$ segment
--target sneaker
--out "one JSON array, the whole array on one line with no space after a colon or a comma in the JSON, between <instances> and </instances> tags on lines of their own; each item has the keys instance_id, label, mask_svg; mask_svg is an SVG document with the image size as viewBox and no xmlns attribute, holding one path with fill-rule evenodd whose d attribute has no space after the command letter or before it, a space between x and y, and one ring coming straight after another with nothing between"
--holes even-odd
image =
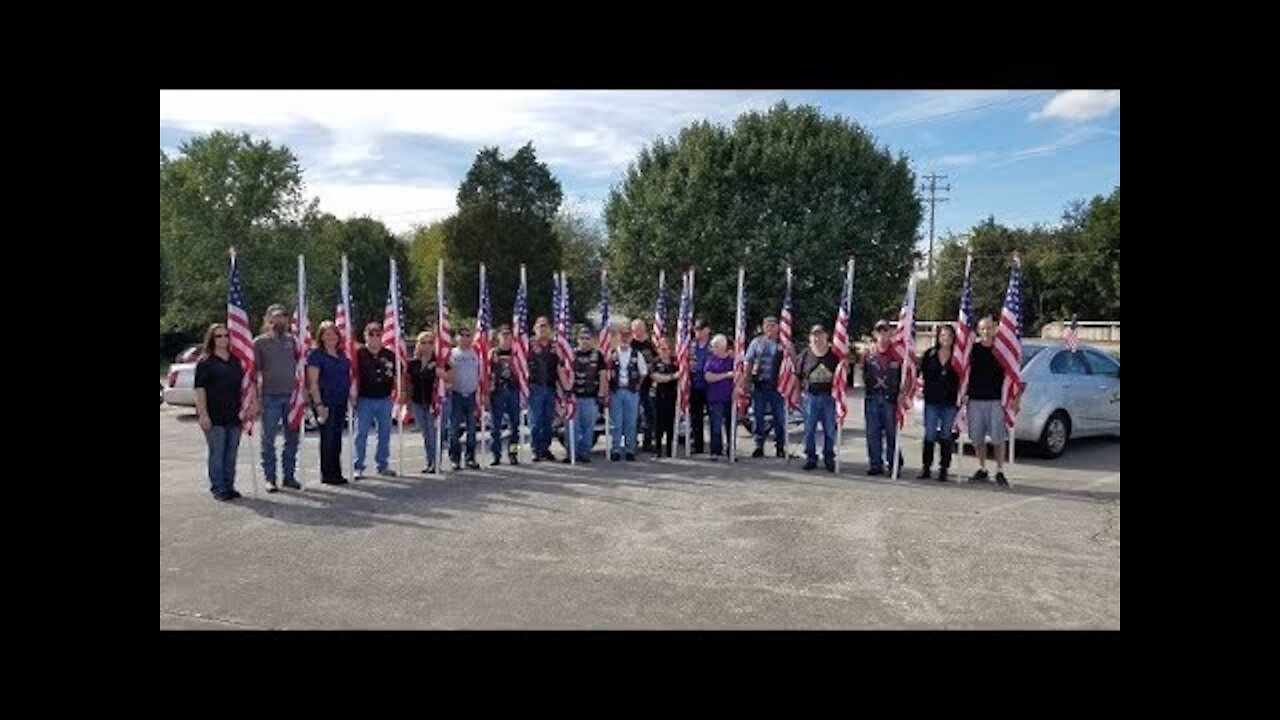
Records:
<instances>
[{"instance_id":1,"label":"sneaker","mask_svg":"<svg viewBox=\"0 0 1280 720\"><path fill-rule=\"evenodd\" d=\"M626 461L634 461L637 459L636 458L635 454L631 453L626 453L625 457Z\"/></svg>"},{"instance_id":2,"label":"sneaker","mask_svg":"<svg viewBox=\"0 0 1280 720\"><path fill-rule=\"evenodd\" d=\"M241 498L243 496L237 491L233 489L228 491L229 499L233 499L232 500Z\"/></svg>"},{"instance_id":3,"label":"sneaker","mask_svg":"<svg viewBox=\"0 0 1280 720\"><path fill-rule=\"evenodd\" d=\"M866 473L869 476L879 476L884 474L884 470L881 468L869 468Z\"/></svg>"},{"instance_id":4,"label":"sneaker","mask_svg":"<svg viewBox=\"0 0 1280 720\"><path fill-rule=\"evenodd\" d=\"M378 475L389 477L396 477L397 473L393 470L389 468L383 468L378 471Z\"/></svg>"},{"instance_id":5,"label":"sneaker","mask_svg":"<svg viewBox=\"0 0 1280 720\"><path fill-rule=\"evenodd\" d=\"M466 467L473 470L480 469L481 466L473 459L468 459L466 462Z\"/></svg>"},{"instance_id":6,"label":"sneaker","mask_svg":"<svg viewBox=\"0 0 1280 720\"><path fill-rule=\"evenodd\" d=\"M537 462L541 462L545 459L543 455L535 452L533 455L532 461L536 463Z\"/></svg>"},{"instance_id":7,"label":"sneaker","mask_svg":"<svg viewBox=\"0 0 1280 720\"><path fill-rule=\"evenodd\" d=\"M295 479L291 478L287 478L282 483L283 487L296 490L300 490L301 486Z\"/></svg>"},{"instance_id":8,"label":"sneaker","mask_svg":"<svg viewBox=\"0 0 1280 720\"><path fill-rule=\"evenodd\" d=\"M555 456L551 451L547 450L543 454L542 456L545 461L555 462L557 458Z\"/></svg>"},{"instance_id":9,"label":"sneaker","mask_svg":"<svg viewBox=\"0 0 1280 720\"><path fill-rule=\"evenodd\" d=\"M422 470L419 474L434 474L435 470L434 466L429 465Z\"/></svg>"},{"instance_id":10,"label":"sneaker","mask_svg":"<svg viewBox=\"0 0 1280 720\"><path fill-rule=\"evenodd\" d=\"M611 453L610 455L610 459L611 461L616 462L620 460L621 458L619 454L617 453Z\"/></svg>"},{"instance_id":11,"label":"sneaker","mask_svg":"<svg viewBox=\"0 0 1280 720\"><path fill-rule=\"evenodd\" d=\"M1003 472L997 471L995 478L996 484L1000 487L1007 488L1011 487L1005 476Z\"/></svg>"},{"instance_id":12,"label":"sneaker","mask_svg":"<svg viewBox=\"0 0 1280 720\"><path fill-rule=\"evenodd\" d=\"M453 471L461 471L462 467L460 462L456 460L452 462L452 467Z\"/></svg>"},{"instance_id":13,"label":"sneaker","mask_svg":"<svg viewBox=\"0 0 1280 720\"><path fill-rule=\"evenodd\" d=\"M563 464L570 464L572 459L568 456L567 456L561 460L562 465Z\"/></svg>"},{"instance_id":14,"label":"sneaker","mask_svg":"<svg viewBox=\"0 0 1280 720\"><path fill-rule=\"evenodd\" d=\"M970 482L977 483L988 481L988 474L986 470L980 467L970 478Z\"/></svg>"},{"instance_id":15,"label":"sneaker","mask_svg":"<svg viewBox=\"0 0 1280 720\"><path fill-rule=\"evenodd\" d=\"M340 477L336 478L326 478L321 480L322 484L333 485L343 485L348 483L347 479Z\"/></svg>"},{"instance_id":16,"label":"sneaker","mask_svg":"<svg viewBox=\"0 0 1280 720\"><path fill-rule=\"evenodd\" d=\"M829 463L824 463L824 466L827 471L833 473L835 472L835 465L833 461Z\"/></svg>"},{"instance_id":17,"label":"sneaker","mask_svg":"<svg viewBox=\"0 0 1280 720\"><path fill-rule=\"evenodd\" d=\"M931 479L932 475L929 467L924 467L917 476L917 479Z\"/></svg>"},{"instance_id":18,"label":"sneaker","mask_svg":"<svg viewBox=\"0 0 1280 720\"><path fill-rule=\"evenodd\" d=\"M267 493L276 493L279 489L275 480L273 479L266 479L265 482L267 486Z\"/></svg>"},{"instance_id":19,"label":"sneaker","mask_svg":"<svg viewBox=\"0 0 1280 720\"><path fill-rule=\"evenodd\" d=\"M816 468L817 464L816 459L808 459L802 467L802 469L806 471L810 471Z\"/></svg>"},{"instance_id":20,"label":"sneaker","mask_svg":"<svg viewBox=\"0 0 1280 720\"><path fill-rule=\"evenodd\" d=\"M226 492L219 492L212 494L215 500L222 502L230 501L234 498L230 493Z\"/></svg>"},{"instance_id":21,"label":"sneaker","mask_svg":"<svg viewBox=\"0 0 1280 720\"><path fill-rule=\"evenodd\" d=\"M515 465L519 465L518 453L509 453L509 464L514 466Z\"/></svg>"},{"instance_id":22,"label":"sneaker","mask_svg":"<svg viewBox=\"0 0 1280 720\"><path fill-rule=\"evenodd\" d=\"M949 477L947 468L941 468L937 476L937 481L942 482L947 482Z\"/></svg>"},{"instance_id":23,"label":"sneaker","mask_svg":"<svg viewBox=\"0 0 1280 720\"><path fill-rule=\"evenodd\" d=\"M363 468L357 468L353 477L353 480L360 480L366 477Z\"/></svg>"},{"instance_id":24,"label":"sneaker","mask_svg":"<svg viewBox=\"0 0 1280 720\"><path fill-rule=\"evenodd\" d=\"M785 448L777 448L775 455L776 458L781 458L785 459L787 456Z\"/></svg>"},{"instance_id":25,"label":"sneaker","mask_svg":"<svg viewBox=\"0 0 1280 720\"><path fill-rule=\"evenodd\" d=\"M490 467L495 467L500 465L500 457L494 457L490 464Z\"/></svg>"},{"instance_id":26,"label":"sneaker","mask_svg":"<svg viewBox=\"0 0 1280 720\"><path fill-rule=\"evenodd\" d=\"M577 459L577 463L590 463L591 461L590 456L585 455Z\"/></svg>"},{"instance_id":27,"label":"sneaker","mask_svg":"<svg viewBox=\"0 0 1280 720\"><path fill-rule=\"evenodd\" d=\"M762 447L757 447L753 452L751 458L764 458L764 451Z\"/></svg>"}]
</instances>

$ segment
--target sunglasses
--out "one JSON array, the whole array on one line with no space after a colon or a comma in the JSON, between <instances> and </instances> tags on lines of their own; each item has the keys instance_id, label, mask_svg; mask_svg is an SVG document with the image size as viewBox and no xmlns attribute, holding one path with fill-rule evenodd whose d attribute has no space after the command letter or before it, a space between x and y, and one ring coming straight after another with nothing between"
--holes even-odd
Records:
<instances>
[{"instance_id":1,"label":"sunglasses","mask_svg":"<svg viewBox=\"0 0 1280 720\"><path fill-rule=\"evenodd\" d=\"M216 334L212 337L215 339L225 339L229 338L229 334Z\"/></svg>"}]
</instances>

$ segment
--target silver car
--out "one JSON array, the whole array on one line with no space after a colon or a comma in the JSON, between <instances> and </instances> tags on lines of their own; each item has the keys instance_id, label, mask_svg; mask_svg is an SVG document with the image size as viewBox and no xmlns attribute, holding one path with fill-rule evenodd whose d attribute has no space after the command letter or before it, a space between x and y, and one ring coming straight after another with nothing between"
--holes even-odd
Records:
<instances>
[{"instance_id":1,"label":"silver car","mask_svg":"<svg viewBox=\"0 0 1280 720\"><path fill-rule=\"evenodd\" d=\"M1063 454L1070 439L1089 436L1120 436L1120 362L1095 346L1082 345L1076 353L1057 343L1024 341L1022 372L1026 387L1014 430L1015 440L1033 442L1042 456L1055 459ZM922 401L916 399L916 418L922 422Z\"/></svg>"}]
</instances>

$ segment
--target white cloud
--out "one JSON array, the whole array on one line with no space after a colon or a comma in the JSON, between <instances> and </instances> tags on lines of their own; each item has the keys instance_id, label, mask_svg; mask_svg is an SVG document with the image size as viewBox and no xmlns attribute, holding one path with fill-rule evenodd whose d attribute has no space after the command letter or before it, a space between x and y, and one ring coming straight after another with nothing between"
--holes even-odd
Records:
<instances>
[{"instance_id":1,"label":"white cloud","mask_svg":"<svg viewBox=\"0 0 1280 720\"><path fill-rule=\"evenodd\" d=\"M336 134L328 158L337 165L377 157L373 148L377 138L395 132L481 145L498 145L505 153L533 140L542 159L595 178L620 172L644 144L661 134L671 134L691 120L704 117L725 122L747 108L766 108L783 95L775 92L571 91L161 91L160 96L160 123L199 133L221 128L286 134L314 125Z\"/></svg>"},{"instance_id":2,"label":"white cloud","mask_svg":"<svg viewBox=\"0 0 1280 720\"><path fill-rule=\"evenodd\" d=\"M935 163L945 166L961 166L970 165L991 159L995 154L984 151L983 153L963 153L944 156L938 159Z\"/></svg>"},{"instance_id":3,"label":"white cloud","mask_svg":"<svg viewBox=\"0 0 1280 720\"><path fill-rule=\"evenodd\" d=\"M1056 139L1051 142L1010 152L992 165L997 166L1009 164L1037 157L1056 154L1059 150L1094 140L1102 136L1109 136L1120 137L1120 132L1094 126L1088 126L1075 129Z\"/></svg>"},{"instance_id":4,"label":"white cloud","mask_svg":"<svg viewBox=\"0 0 1280 720\"><path fill-rule=\"evenodd\" d=\"M320 199L321 210L342 218L367 215L382 221L395 233L403 233L418 224L427 223L443 218L456 211L456 187L405 184L346 183L325 182L308 185L308 191Z\"/></svg>"},{"instance_id":5,"label":"white cloud","mask_svg":"<svg viewBox=\"0 0 1280 720\"><path fill-rule=\"evenodd\" d=\"M1001 91L933 91L913 93L903 100L897 100L881 107L874 113L869 123L872 127L889 125L912 124L963 112L974 111L984 106L1011 99L1017 94L1013 91L999 90Z\"/></svg>"},{"instance_id":6,"label":"white cloud","mask_svg":"<svg viewBox=\"0 0 1280 720\"><path fill-rule=\"evenodd\" d=\"M1073 90L1058 93L1040 110L1030 114L1027 120L1050 119L1057 119L1073 122L1081 122L1105 116L1120 107L1120 90Z\"/></svg>"}]
</instances>

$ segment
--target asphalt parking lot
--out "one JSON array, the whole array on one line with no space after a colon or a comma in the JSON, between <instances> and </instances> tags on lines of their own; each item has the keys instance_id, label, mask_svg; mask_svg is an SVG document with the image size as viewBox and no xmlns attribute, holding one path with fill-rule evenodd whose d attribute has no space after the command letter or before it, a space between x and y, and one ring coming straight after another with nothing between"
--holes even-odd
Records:
<instances>
[{"instance_id":1,"label":"asphalt parking lot","mask_svg":"<svg viewBox=\"0 0 1280 720\"><path fill-rule=\"evenodd\" d=\"M1076 441L1057 461L1020 457L1008 473L1014 488L913 479L919 468L919 428L908 425L904 446L907 468L900 480L866 477L860 399L856 399L843 437L841 474L800 471L801 460L743 458L734 465L697 458L603 463L599 445L591 465L525 464L423 477L421 440L406 433L406 477L375 477L340 487L317 484L318 436L309 433L302 451L304 491L253 495L248 439L241 446L237 487L246 497L220 504L208 494L204 442L190 408L160 407L160 628L387 629L508 628L645 629L1120 628L1120 441L1114 438ZM965 476L977 466L971 454L958 464ZM398 465L399 438L392 435L392 468Z\"/></svg>"}]
</instances>

